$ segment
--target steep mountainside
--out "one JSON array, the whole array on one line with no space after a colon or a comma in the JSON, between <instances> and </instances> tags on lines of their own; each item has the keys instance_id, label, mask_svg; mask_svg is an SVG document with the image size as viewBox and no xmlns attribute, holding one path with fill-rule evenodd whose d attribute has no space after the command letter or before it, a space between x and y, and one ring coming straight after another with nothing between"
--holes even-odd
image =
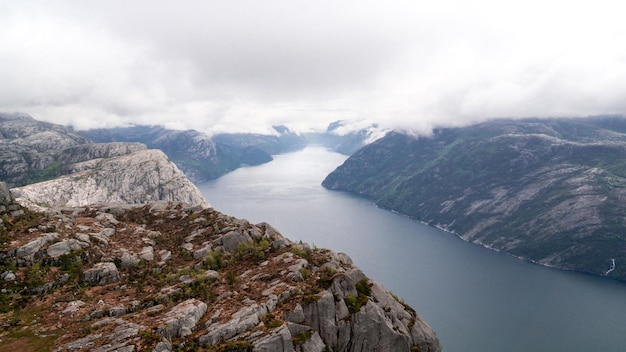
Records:
<instances>
[{"instance_id":1,"label":"steep mountainside","mask_svg":"<svg viewBox=\"0 0 626 352\"><path fill-rule=\"evenodd\" d=\"M336 351L440 351L439 342L432 330L417 313L355 267L348 256L291 242L266 223L254 225L246 221L224 215L210 208L190 207L179 203L158 202L143 206L105 206L51 209L43 214L16 207L8 196L0 194L4 202L0 230L0 338L2 351L262 351L271 352L305 351L309 352Z\"/></svg>"},{"instance_id":2,"label":"steep mountainside","mask_svg":"<svg viewBox=\"0 0 626 352\"><path fill-rule=\"evenodd\" d=\"M53 178L63 174L62 165L57 159L64 149L87 143L86 139L76 134L69 128L63 126L37 121L28 115L0 113L0 179L6 182L12 187L40 181Z\"/></svg>"},{"instance_id":3,"label":"steep mountainside","mask_svg":"<svg viewBox=\"0 0 626 352\"><path fill-rule=\"evenodd\" d=\"M331 189L352 191L371 197L382 207L392 209L453 232L467 240L526 259L561 268L587 272L626 280L626 128L626 119L614 117L579 119L531 119L519 121L499 120L462 128L437 129L429 137L414 137L398 133L393 133L358 151L324 180L323 185Z\"/></svg>"},{"instance_id":4,"label":"steep mountainside","mask_svg":"<svg viewBox=\"0 0 626 352\"><path fill-rule=\"evenodd\" d=\"M64 157L77 163L68 164L67 169L68 174L55 179L12 189L13 194L19 202L25 205L62 206L82 206L96 204L127 204L146 203L161 200L182 202L193 205L208 206L199 190L185 176L160 150L145 150L145 146L138 144L115 143L111 144L87 144L65 153ZM130 152L129 154L106 158L90 159L95 155L106 155L117 154L116 152ZM133 151L134 147L139 147L138 151Z\"/></svg>"},{"instance_id":5,"label":"steep mountainside","mask_svg":"<svg viewBox=\"0 0 626 352\"><path fill-rule=\"evenodd\" d=\"M216 178L226 173L245 165L258 165L272 160L271 155L295 150L304 147L304 141L294 133L280 126L274 127L279 135L237 134L221 134L212 137L203 133L193 130L180 131L167 129L157 126L135 126L124 128L100 129L81 131L81 135L94 142L111 142L115 141L144 143L150 148L159 149L165 152L172 161L191 179L197 182Z\"/></svg>"}]
</instances>

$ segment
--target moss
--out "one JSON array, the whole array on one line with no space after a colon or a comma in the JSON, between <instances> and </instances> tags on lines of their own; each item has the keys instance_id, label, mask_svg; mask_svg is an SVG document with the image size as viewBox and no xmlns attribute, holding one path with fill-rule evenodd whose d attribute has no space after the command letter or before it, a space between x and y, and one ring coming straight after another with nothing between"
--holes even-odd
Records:
<instances>
[{"instance_id":1,"label":"moss","mask_svg":"<svg viewBox=\"0 0 626 352\"><path fill-rule=\"evenodd\" d=\"M307 341L310 340L313 335L314 331L312 330L308 330L295 335L292 339L293 343L295 346L299 346L303 344Z\"/></svg>"},{"instance_id":2,"label":"moss","mask_svg":"<svg viewBox=\"0 0 626 352\"><path fill-rule=\"evenodd\" d=\"M363 305L365 305L371 295L371 288L372 284L366 279L363 279L356 283L355 287L357 291L357 296L352 295L348 295L344 300L348 308L349 312L353 314L359 311Z\"/></svg>"},{"instance_id":3,"label":"moss","mask_svg":"<svg viewBox=\"0 0 626 352\"><path fill-rule=\"evenodd\" d=\"M12 331L3 337L3 341L0 350L5 351L37 352L44 352L51 351L58 336L56 333L50 333L42 335L39 335L30 330L18 329Z\"/></svg>"},{"instance_id":4,"label":"moss","mask_svg":"<svg viewBox=\"0 0 626 352\"><path fill-rule=\"evenodd\" d=\"M254 348L253 344L247 341L243 340L238 340L234 341L231 341L223 343L209 350L209 351L220 352L246 352L250 351Z\"/></svg>"},{"instance_id":5,"label":"moss","mask_svg":"<svg viewBox=\"0 0 626 352\"><path fill-rule=\"evenodd\" d=\"M279 327L283 325L283 321L279 320L275 316L271 314L268 314L264 316L263 321L264 325L269 329L273 329Z\"/></svg>"}]
</instances>

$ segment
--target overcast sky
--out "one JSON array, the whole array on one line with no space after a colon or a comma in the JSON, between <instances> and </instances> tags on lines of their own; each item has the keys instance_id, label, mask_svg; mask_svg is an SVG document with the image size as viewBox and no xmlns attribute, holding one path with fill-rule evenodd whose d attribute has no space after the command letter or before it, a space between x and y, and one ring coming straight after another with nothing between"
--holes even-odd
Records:
<instances>
[{"instance_id":1,"label":"overcast sky","mask_svg":"<svg viewBox=\"0 0 626 352\"><path fill-rule=\"evenodd\" d=\"M0 111L28 113L41 120L72 125L79 129L134 124L161 124L173 128L192 128L207 132L240 131L264 132L270 124L284 124L299 129L324 126L339 118L377 122L386 127L400 127L424 131L434 125L462 124L494 117L571 116L624 113L626 109L626 7L617 1L531 1L446 1L364 1L232 0L216 1L100 0L52 1L0 0Z\"/></svg>"}]
</instances>

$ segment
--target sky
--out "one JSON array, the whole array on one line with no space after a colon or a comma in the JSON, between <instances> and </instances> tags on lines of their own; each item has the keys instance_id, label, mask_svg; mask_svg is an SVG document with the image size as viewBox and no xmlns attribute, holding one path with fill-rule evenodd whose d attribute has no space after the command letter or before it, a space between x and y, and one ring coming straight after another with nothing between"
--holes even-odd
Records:
<instances>
[{"instance_id":1,"label":"sky","mask_svg":"<svg viewBox=\"0 0 626 352\"><path fill-rule=\"evenodd\" d=\"M0 111L28 113L38 119L86 129L142 124L156 124L175 129L194 129L209 133L230 132L268 132L272 124L284 124L297 130L324 128L334 120L353 120L359 126L377 122L383 128L402 128L426 133L434 126L457 126L494 118L583 116L626 113L626 6L616 1L555 1L427 0L401 1L197 0L175 1L151 0L86 0L64 1L0 0Z\"/></svg>"}]
</instances>

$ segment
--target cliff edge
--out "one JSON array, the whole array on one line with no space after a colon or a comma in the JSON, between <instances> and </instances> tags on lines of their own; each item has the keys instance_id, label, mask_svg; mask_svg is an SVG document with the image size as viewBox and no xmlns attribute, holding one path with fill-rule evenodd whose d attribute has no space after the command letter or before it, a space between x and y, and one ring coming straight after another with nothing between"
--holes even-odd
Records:
<instances>
[{"instance_id":1,"label":"cliff edge","mask_svg":"<svg viewBox=\"0 0 626 352\"><path fill-rule=\"evenodd\" d=\"M0 253L0 284L3 294L0 303L1 339L4 350L101 351L289 351L441 351L438 339L430 327L415 311L363 274L346 255L291 242L268 224L254 224L222 214L212 209L172 202L157 202L146 205L128 205L49 209L45 214L27 210L16 216L6 216Z\"/></svg>"},{"instance_id":2,"label":"cliff edge","mask_svg":"<svg viewBox=\"0 0 626 352\"><path fill-rule=\"evenodd\" d=\"M80 161L68 166L69 175L62 176L55 179L12 189L13 195L20 204L31 207L36 206L51 207L68 206L72 207L99 204L131 204L152 202L161 200L182 202L192 205L209 206L196 186L159 150L146 150L142 144L112 143L114 144L87 144L79 147L79 152L64 152L69 160ZM119 155L119 156L91 159L93 155L100 156Z\"/></svg>"}]
</instances>

